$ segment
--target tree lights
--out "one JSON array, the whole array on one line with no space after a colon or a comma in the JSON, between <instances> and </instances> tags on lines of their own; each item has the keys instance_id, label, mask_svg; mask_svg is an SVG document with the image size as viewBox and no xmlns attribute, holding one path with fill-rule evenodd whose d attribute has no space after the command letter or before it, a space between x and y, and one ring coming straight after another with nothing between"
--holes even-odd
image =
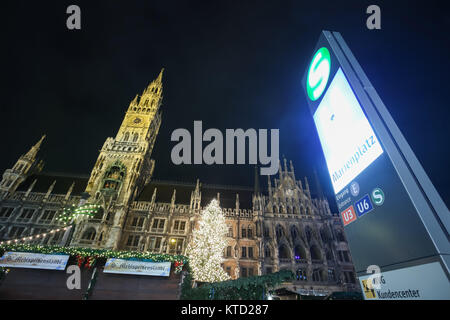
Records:
<instances>
[{"instance_id":1,"label":"tree lights","mask_svg":"<svg viewBox=\"0 0 450 320\"><path fill-rule=\"evenodd\" d=\"M187 252L194 279L201 282L215 282L227 280L231 277L223 270L221 264L223 260L223 251L227 244L226 239L226 235L228 231L228 227L225 222L225 218L217 201L214 199L203 211L199 221L199 225L198 229L194 230L192 239L187 248Z\"/></svg>"}]
</instances>

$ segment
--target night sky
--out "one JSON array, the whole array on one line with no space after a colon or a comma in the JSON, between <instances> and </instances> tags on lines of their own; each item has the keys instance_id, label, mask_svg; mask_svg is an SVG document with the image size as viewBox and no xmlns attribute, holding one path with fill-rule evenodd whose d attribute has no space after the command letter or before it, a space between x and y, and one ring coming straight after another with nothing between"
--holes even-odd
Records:
<instances>
[{"instance_id":1,"label":"night sky","mask_svg":"<svg viewBox=\"0 0 450 320\"><path fill-rule=\"evenodd\" d=\"M175 128L186 128L193 133L193 120L202 120L204 129L217 128L224 132L226 128L280 128L280 155L293 160L297 176L307 175L313 185L313 168L317 169L323 188L331 195L331 185L319 143L301 86L301 80L321 30L340 31L394 118L447 205L450 198L450 176L448 79L450 48L447 32L450 28L450 15L442 9L445 2L379 1L124 1L11 1L2 9L1 92L1 120L2 146L0 170L8 168L46 132L47 138L40 154L46 163L44 171L89 174L106 138L115 136L130 102L165 67L164 82L163 121L153 154L156 163L155 178L191 182L198 178L208 183L253 186L254 171L251 165L231 166L174 166L169 159L174 143L169 140ZM73 3L79 5L82 13L82 30L71 31L66 28L66 8ZM377 3L381 8L381 30L367 30L366 25L366 7Z\"/></svg>"}]
</instances>

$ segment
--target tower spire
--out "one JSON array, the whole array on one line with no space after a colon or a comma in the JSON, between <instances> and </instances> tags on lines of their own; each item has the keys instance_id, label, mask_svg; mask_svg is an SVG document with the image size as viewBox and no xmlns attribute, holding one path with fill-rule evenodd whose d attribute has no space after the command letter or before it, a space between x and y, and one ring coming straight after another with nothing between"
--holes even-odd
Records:
<instances>
[{"instance_id":1,"label":"tower spire","mask_svg":"<svg viewBox=\"0 0 450 320\"><path fill-rule=\"evenodd\" d=\"M45 139L46 135L44 134L38 142L29 150L25 156L29 158L30 159L34 159L38 152L44 139Z\"/></svg>"},{"instance_id":2,"label":"tower spire","mask_svg":"<svg viewBox=\"0 0 450 320\"><path fill-rule=\"evenodd\" d=\"M158 82L162 82L163 73L164 71L164 67L163 67L160 72L156 80Z\"/></svg>"}]
</instances>

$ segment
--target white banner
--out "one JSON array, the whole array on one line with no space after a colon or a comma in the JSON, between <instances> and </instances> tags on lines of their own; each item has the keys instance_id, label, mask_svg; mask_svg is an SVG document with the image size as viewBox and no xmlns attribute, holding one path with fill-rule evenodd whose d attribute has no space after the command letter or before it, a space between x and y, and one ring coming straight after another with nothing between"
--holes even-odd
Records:
<instances>
[{"instance_id":1,"label":"white banner","mask_svg":"<svg viewBox=\"0 0 450 320\"><path fill-rule=\"evenodd\" d=\"M41 269L58 270L64 270L67 264L70 255L44 254L24 252L6 252L0 259L0 267L25 268Z\"/></svg>"},{"instance_id":2,"label":"white banner","mask_svg":"<svg viewBox=\"0 0 450 320\"><path fill-rule=\"evenodd\" d=\"M150 262L129 260L112 258L109 258L106 262L104 269L104 273L119 273L124 274L143 275L164 276L168 277L170 274L171 262Z\"/></svg>"}]
</instances>

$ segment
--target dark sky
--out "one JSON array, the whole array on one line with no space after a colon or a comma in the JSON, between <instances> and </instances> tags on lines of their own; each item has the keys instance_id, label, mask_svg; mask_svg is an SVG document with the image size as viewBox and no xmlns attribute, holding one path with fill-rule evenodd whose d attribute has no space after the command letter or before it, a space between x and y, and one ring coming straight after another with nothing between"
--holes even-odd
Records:
<instances>
[{"instance_id":1,"label":"dark sky","mask_svg":"<svg viewBox=\"0 0 450 320\"><path fill-rule=\"evenodd\" d=\"M157 178L182 181L193 181L197 178L210 183L252 186L254 177L252 166L175 166L170 162L171 132L178 127L193 131L193 120L203 120L203 128L256 128L280 128L280 154L292 159L298 176L308 175L311 183L313 166L317 168L322 185L331 194L331 186L318 140L301 86L301 79L322 29L341 32L443 198L449 204L450 195L449 112L448 94L450 88L448 79L450 48L447 32L450 28L450 16L443 10L444 2L388 1L125 1L60 1L11 1L2 9L1 90L1 110L2 146L0 170L8 168L46 132L47 138L40 154L46 162L45 170L74 173L89 173L106 138L115 135L131 99L145 88L158 74L161 68L165 66L164 85L163 121L154 152ZM66 27L66 8L71 4L80 5L82 13L82 30L70 32ZM366 29L366 7L375 3L381 7L382 29L374 31Z\"/></svg>"}]
</instances>

